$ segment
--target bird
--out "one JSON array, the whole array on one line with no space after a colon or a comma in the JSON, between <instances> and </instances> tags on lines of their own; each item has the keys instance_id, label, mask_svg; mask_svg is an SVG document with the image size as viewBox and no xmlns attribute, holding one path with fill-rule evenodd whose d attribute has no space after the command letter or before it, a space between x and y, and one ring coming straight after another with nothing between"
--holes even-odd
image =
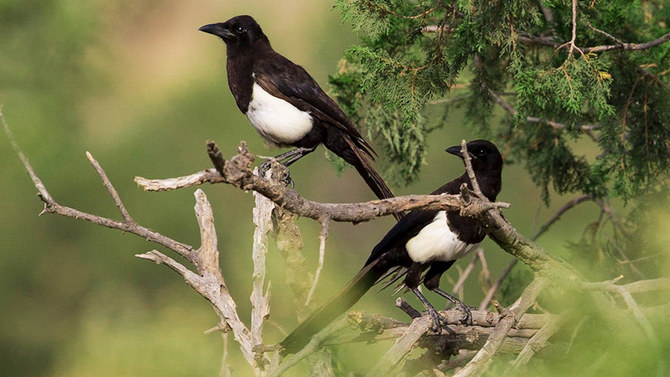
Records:
<instances>
[{"instance_id":1,"label":"bird","mask_svg":"<svg viewBox=\"0 0 670 377\"><path fill-rule=\"evenodd\" d=\"M321 144L355 168L379 199L390 198L394 196L391 190L372 164L376 156L374 149L362 136L337 103L330 98L306 70L275 51L258 23L250 15L240 15L223 22L204 25L198 30L217 36L225 42L227 53L227 74L229 87L240 111L245 114L252 125L264 140L272 147L295 147L295 149L274 157L287 167L304 156L312 152Z\"/></svg>"},{"instance_id":2,"label":"bird","mask_svg":"<svg viewBox=\"0 0 670 377\"><path fill-rule=\"evenodd\" d=\"M450 268L456 260L465 256L477 248L486 236L486 230L476 219L459 215L459 210L424 210L418 209L411 211L392 227L373 249L363 268L329 301L316 310L279 344L283 355L297 352L305 346L311 337L333 320L356 303L372 286L384 280L395 272L395 276L387 286L404 276L404 286L416 295L429 312L433 323L432 328L436 331L446 326L446 319L436 311L419 289L421 282L429 290L434 292L460 307L464 316L459 320L464 324L471 324L471 313L468 307L457 298L438 287L442 274ZM475 140L467 143L467 150L471 160L474 173L483 195L491 201L495 201L501 189L503 160L496 146L488 140ZM472 184L467 172L436 189L430 194L459 194L463 182L472 190ZM446 148L446 152L463 158L460 145Z\"/></svg>"}]
</instances>

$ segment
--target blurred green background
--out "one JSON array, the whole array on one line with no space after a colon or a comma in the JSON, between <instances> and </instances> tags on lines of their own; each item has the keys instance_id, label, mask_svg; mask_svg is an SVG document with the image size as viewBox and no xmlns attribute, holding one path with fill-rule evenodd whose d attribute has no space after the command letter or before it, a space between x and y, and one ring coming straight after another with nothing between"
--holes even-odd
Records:
<instances>
[{"instance_id":1,"label":"blurred green background","mask_svg":"<svg viewBox=\"0 0 670 377\"><path fill-rule=\"evenodd\" d=\"M161 178L188 174L211 166L205 152L205 140L215 139L225 156L233 155L240 140L246 140L254 154L272 155L235 105L225 80L225 50L222 42L197 30L203 24L222 21L239 14L251 14L259 21L276 50L303 66L325 87L344 50L357 39L328 1L202 1L0 0L0 104L17 140L55 199L65 205L104 216L119 218L112 202L83 154L88 150L102 164L134 218L140 223L177 240L198 246L198 232L193 210L195 188L165 193L145 193L134 185L133 176ZM218 323L211 307L170 270L132 257L157 247L134 236L54 215L37 217L43 206L5 136L0 136L0 283L0 374L4 376L213 376L219 372L222 337L202 332ZM242 315L248 324L252 239L251 194L223 185L203 187L214 207L220 243L222 270ZM372 247L393 223L390 218L357 225L331 224L325 267L317 291L317 300L325 300L359 269ZM373 200L373 196L351 168L338 177L320 150L291 168L298 192L311 199L331 202ZM461 162L443 153L444 148L474 136L460 124L461 114L454 110L445 127L430 134L429 156L418 183L395 190L397 194L426 193L462 172ZM504 188L499 198L512 204L505 216L527 236L567 199L554 197L550 208L543 207L537 190L519 165L509 165L504 172ZM297 324L281 261L273 245L268 260L268 278L272 283L272 320L289 330ZM597 216L594 204L586 204L568 214L539 243L558 255L564 253L568 242L578 240L586 224ZM394 306L391 290L368 295L355 308L404 317ZM300 219L306 254L312 268L316 268L319 224ZM496 275L511 259L488 240L485 245L490 270ZM484 297L478 281L479 267L466 286L465 301L474 306ZM380 354L389 344L370 346L364 359L352 357L354 367L365 370L374 352ZM248 370L235 345L231 343L232 367L244 376ZM278 342L282 335L273 325L266 325L266 343ZM450 287L459 274L455 267L443 280L443 287ZM341 353L355 355L356 346L346 346ZM464 269L469 257L457 265Z\"/></svg>"}]
</instances>

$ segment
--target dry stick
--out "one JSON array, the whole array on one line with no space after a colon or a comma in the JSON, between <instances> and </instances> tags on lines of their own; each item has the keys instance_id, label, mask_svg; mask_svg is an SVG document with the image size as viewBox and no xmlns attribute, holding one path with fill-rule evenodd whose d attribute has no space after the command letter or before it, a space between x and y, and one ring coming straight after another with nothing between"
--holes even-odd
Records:
<instances>
[{"instance_id":1,"label":"dry stick","mask_svg":"<svg viewBox=\"0 0 670 377\"><path fill-rule=\"evenodd\" d=\"M10 128L9 127L2 111L2 106L0 106L0 122L1 122L5 133L8 137L11 145L14 151L18 156L29 175L35 187L36 187L43 202L48 203L55 203L55 202L40 179L36 174L28 160L19 147Z\"/></svg>"},{"instance_id":2,"label":"dry stick","mask_svg":"<svg viewBox=\"0 0 670 377\"><path fill-rule=\"evenodd\" d=\"M272 229L271 215L274 208L274 203L260 194L253 192L255 203L253 211L253 220L255 227L253 238L253 248L252 252L253 266L253 274L252 291L250 299L252 305L251 316L251 339L254 346L263 344L262 330L264 321L270 314L270 283L264 295L264 290L266 270L266 259L268 239L267 235ZM266 174L268 177L272 175L272 170L268 170ZM257 174L257 168L253 172Z\"/></svg>"},{"instance_id":3,"label":"dry stick","mask_svg":"<svg viewBox=\"0 0 670 377\"><path fill-rule=\"evenodd\" d=\"M586 25L588 28L616 42L620 45L623 45L624 43L623 41L604 31L596 28L591 25L590 22L587 22Z\"/></svg>"},{"instance_id":4,"label":"dry stick","mask_svg":"<svg viewBox=\"0 0 670 377\"><path fill-rule=\"evenodd\" d=\"M651 344L651 348L658 363L656 373L657 376L665 376L666 363L661 353L661 346L652 326L647 317L630 293L622 286L615 284L624 276L621 276L612 280L598 283L583 283L584 288L595 290L592 295L598 302L603 302L603 291L608 292L613 292L619 294L623 299L629 311L637 323L643 331ZM598 306L598 308L605 311L604 315L609 315L611 310L606 303L603 307ZM610 308L616 308L614 304L610 304ZM613 326L618 325L614 322Z\"/></svg>"},{"instance_id":5,"label":"dry stick","mask_svg":"<svg viewBox=\"0 0 670 377\"><path fill-rule=\"evenodd\" d=\"M482 248L478 248L476 252L479 254L479 258L482 266L482 272L483 278L487 286L490 288L492 285L490 272L488 268L488 264Z\"/></svg>"},{"instance_id":6,"label":"dry stick","mask_svg":"<svg viewBox=\"0 0 670 377\"><path fill-rule=\"evenodd\" d=\"M232 370L230 366L227 361L228 357L228 332L221 332L223 343L222 360L221 367L219 373L219 377L232 377Z\"/></svg>"},{"instance_id":7,"label":"dry stick","mask_svg":"<svg viewBox=\"0 0 670 377\"><path fill-rule=\"evenodd\" d=\"M585 53L598 53L607 51L618 50L642 50L654 47L664 43L670 40L670 33L667 33L662 36L654 40L643 43L623 43L615 45L607 45L584 48L581 50Z\"/></svg>"},{"instance_id":8,"label":"dry stick","mask_svg":"<svg viewBox=\"0 0 670 377\"><path fill-rule=\"evenodd\" d=\"M472 165L471 158L468 152L467 148L467 144L464 138L461 142L461 154L463 158L468 176L471 182L472 187L475 194L480 198L484 197L482 193L479 185L476 178Z\"/></svg>"},{"instance_id":9,"label":"dry stick","mask_svg":"<svg viewBox=\"0 0 670 377\"><path fill-rule=\"evenodd\" d=\"M325 245L329 230L329 224L330 220L328 217L324 217L324 218L320 220L322 227L319 237L320 243L319 250L319 254L318 265L314 275L313 283L309 291L304 305L308 306L310 302L319 280L320 275L324 264L325 254Z\"/></svg>"},{"instance_id":10,"label":"dry stick","mask_svg":"<svg viewBox=\"0 0 670 377\"><path fill-rule=\"evenodd\" d=\"M501 346L511 328L515 324L534 302L536 298L547 283L546 277L538 277L529 284L522 294L512 306L503 313L503 318L500 320L482 348L478 351L477 355L464 367L460 371L453 376L460 377L475 376L481 374L488 366L492 358L497 352Z\"/></svg>"},{"instance_id":11,"label":"dry stick","mask_svg":"<svg viewBox=\"0 0 670 377\"><path fill-rule=\"evenodd\" d=\"M577 16L578 0L572 0L572 33L571 40L567 43L570 47L569 52L569 56L572 56L574 49L577 49L583 56L584 52L576 46L577 24Z\"/></svg>"},{"instance_id":12,"label":"dry stick","mask_svg":"<svg viewBox=\"0 0 670 377\"><path fill-rule=\"evenodd\" d=\"M122 202L118 193L113 186L111 182L108 178L106 174L99 164L87 150L86 156L94 168L98 173L102 179L103 184L108 191L112 197L117 208L126 222L129 223L133 223L134 221L126 209Z\"/></svg>"}]
</instances>

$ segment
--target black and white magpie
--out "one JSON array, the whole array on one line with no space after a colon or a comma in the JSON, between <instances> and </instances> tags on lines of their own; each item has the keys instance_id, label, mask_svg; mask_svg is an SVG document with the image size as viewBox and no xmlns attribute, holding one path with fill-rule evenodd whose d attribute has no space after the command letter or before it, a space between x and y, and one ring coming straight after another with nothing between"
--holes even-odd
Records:
<instances>
[{"instance_id":1,"label":"black and white magpie","mask_svg":"<svg viewBox=\"0 0 670 377\"><path fill-rule=\"evenodd\" d=\"M375 284L396 268L405 269L404 285L419 298L431 315L434 329L442 328L445 320L428 301L418 288L421 283L427 288L461 307L464 315L461 321L465 323L471 323L471 313L467 306L457 298L439 288L439 281L443 273L451 267L455 261L473 251L485 237L486 231L477 220L459 215L459 211L413 210L400 220L373 249L370 256L362 269L339 292L334 298L314 312L280 343L284 353L294 353L301 349L313 335L354 304ZM467 148L472 160L473 169L482 193L493 202L501 189L502 156L494 144L485 140L476 140L468 143ZM468 173L464 174L445 184L431 194L458 194L463 183L472 188ZM445 151L462 157L459 146L452 146Z\"/></svg>"},{"instance_id":2,"label":"black and white magpie","mask_svg":"<svg viewBox=\"0 0 670 377\"><path fill-rule=\"evenodd\" d=\"M272 146L292 146L297 148L274 157L287 166L314 150L320 143L354 167L379 199L393 197L393 193L372 165L376 153L334 100L330 98L304 69L273 50L267 37L254 19L247 15L241 15L224 22L202 26L199 30L220 37L227 46L227 73L229 86L238 107L247 117L258 133Z\"/></svg>"}]
</instances>

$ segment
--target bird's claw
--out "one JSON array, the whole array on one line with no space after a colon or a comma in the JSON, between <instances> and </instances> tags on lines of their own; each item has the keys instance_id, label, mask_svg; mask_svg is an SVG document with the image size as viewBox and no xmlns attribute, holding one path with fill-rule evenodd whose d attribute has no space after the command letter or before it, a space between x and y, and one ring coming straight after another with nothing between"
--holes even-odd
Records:
<instances>
[{"instance_id":1,"label":"bird's claw","mask_svg":"<svg viewBox=\"0 0 670 377\"><path fill-rule=\"evenodd\" d=\"M290 186L292 190L295 186L295 182L292 179L290 175L290 170L286 169L280 180L280 182L284 183L287 186L291 185Z\"/></svg>"},{"instance_id":2,"label":"bird's claw","mask_svg":"<svg viewBox=\"0 0 670 377\"><path fill-rule=\"evenodd\" d=\"M279 179L279 181L292 188L295 188L295 183L292 179L290 175L290 170L284 166L283 170L282 175ZM261 163L259 167L259 176L260 176L265 178L265 174L272 168L273 159L269 159Z\"/></svg>"},{"instance_id":3,"label":"bird's claw","mask_svg":"<svg viewBox=\"0 0 670 377\"><path fill-rule=\"evenodd\" d=\"M448 323L447 319L439 313L434 309L432 308L428 308L428 311L431 317L432 321L431 331L436 332L440 332L447 327Z\"/></svg>"},{"instance_id":4,"label":"bird's claw","mask_svg":"<svg viewBox=\"0 0 670 377\"><path fill-rule=\"evenodd\" d=\"M270 171L272 160L268 159L261 163L259 167L259 176L261 177L265 177L265 174L269 169Z\"/></svg>"},{"instance_id":5,"label":"bird's claw","mask_svg":"<svg viewBox=\"0 0 670 377\"><path fill-rule=\"evenodd\" d=\"M462 304L460 305L462 312L463 310L463 315L459 320L459 322L463 325L468 326L472 325L473 321L472 320L472 314L470 310L466 305Z\"/></svg>"}]
</instances>

